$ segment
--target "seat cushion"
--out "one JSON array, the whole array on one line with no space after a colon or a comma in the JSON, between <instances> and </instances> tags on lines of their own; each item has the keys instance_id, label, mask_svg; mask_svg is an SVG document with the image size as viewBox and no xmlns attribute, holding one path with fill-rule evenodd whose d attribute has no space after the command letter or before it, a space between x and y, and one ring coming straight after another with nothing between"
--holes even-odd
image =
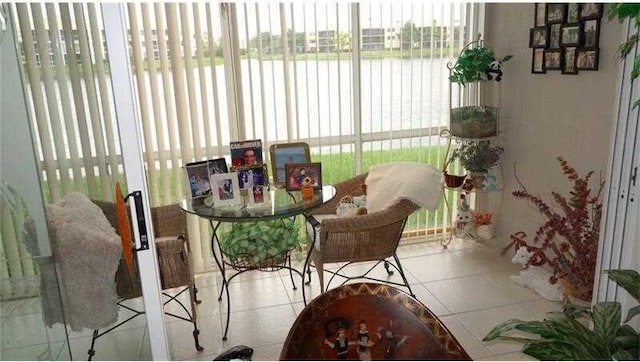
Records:
<instances>
[{"instance_id":1,"label":"seat cushion","mask_svg":"<svg viewBox=\"0 0 640 362\"><path fill-rule=\"evenodd\" d=\"M306 227L307 234L310 241L313 241L314 235L315 232L316 241L314 247L318 252L321 248L319 238L320 237L319 233L321 226L316 227L314 228L311 223L307 222ZM313 215L313 219L314 217L320 224L325 219L330 219L339 217L335 214L321 214L319 215Z\"/></svg>"}]
</instances>

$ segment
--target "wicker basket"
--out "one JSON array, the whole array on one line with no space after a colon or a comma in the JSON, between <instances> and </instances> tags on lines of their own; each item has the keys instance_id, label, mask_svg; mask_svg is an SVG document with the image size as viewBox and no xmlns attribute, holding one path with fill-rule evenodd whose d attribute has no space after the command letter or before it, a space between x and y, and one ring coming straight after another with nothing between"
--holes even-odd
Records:
<instances>
[{"instance_id":1,"label":"wicker basket","mask_svg":"<svg viewBox=\"0 0 640 362\"><path fill-rule=\"evenodd\" d=\"M444 175L445 181L446 186L452 188L457 188L461 186L466 178L466 175L459 176L457 175L451 175L446 172L448 171L444 171Z\"/></svg>"},{"instance_id":2,"label":"wicker basket","mask_svg":"<svg viewBox=\"0 0 640 362\"><path fill-rule=\"evenodd\" d=\"M288 250L281 253L264 259L256 263L254 259L254 255L248 254L243 254L231 257L223 252L225 264L229 265L234 269L240 271L247 270L276 271L282 269L285 265L291 251Z\"/></svg>"}]
</instances>

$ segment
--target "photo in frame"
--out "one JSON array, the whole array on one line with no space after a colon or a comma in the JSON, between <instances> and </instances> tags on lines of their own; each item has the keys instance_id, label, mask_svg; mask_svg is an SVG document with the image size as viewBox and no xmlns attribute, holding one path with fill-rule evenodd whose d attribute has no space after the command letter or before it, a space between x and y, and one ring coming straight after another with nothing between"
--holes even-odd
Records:
<instances>
[{"instance_id":1,"label":"photo in frame","mask_svg":"<svg viewBox=\"0 0 640 362\"><path fill-rule=\"evenodd\" d=\"M539 27L530 29L530 48L543 48L547 47L548 41L548 34L546 26Z\"/></svg>"},{"instance_id":2,"label":"photo in frame","mask_svg":"<svg viewBox=\"0 0 640 362\"><path fill-rule=\"evenodd\" d=\"M209 161L199 161L185 164L185 168L187 177L187 181L189 185L190 197L194 199L208 196L211 190L210 183Z\"/></svg>"},{"instance_id":3,"label":"photo in frame","mask_svg":"<svg viewBox=\"0 0 640 362\"><path fill-rule=\"evenodd\" d=\"M562 74L578 74L576 66L576 53L577 47L566 47L562 49L563 55L562 64Z\"/></svg>"},{"instance_id":4,"label":"photo in frame","mask_svg":"<svg viewBox=\"0 0 640 362\"><path fill-rule=\"evenodd\" d=\"M544 68L544 51L543 47L538 49L534 49L534 51L532 57L532 68L531 72L535 74L543 74L547 72Z\"/></svg>"},{"instance_id":5,"label":"photo in frame","mask_svg":"<svg viewBox=\"0 0 640 362\"><path fill-rule=\"evenodd\" d=\"M322 176L321 163L317 162L318 163L289 163L285 164L285 172L287 176L285 187L290 191L297 191L306 186L312 187L315 189L321 189L322 185Z\"/></svg>"},{"instance_id":6,"label":"photo in frame","mask_svg":"<svg viewBox=\"0 0 640 362\"><path fill-rule=\"evenodd\" d=\"M566 22L569 23L576 23L579 21L580 9L580 4L578 3L568 3L567 6L567 15Z\"/></svg>"},{"instance_id":7,"label":"photo in frame","mask_svg":"<svg viewBox=\"0 0 640 362\"><path fill-rule=\"evenodd\" d=\"M286 182L285 163L311 163L309 147L307 143L303 142L299 142L297 143L293 143L275 144L270 146L270 152L271 168L273 175L273 183L278 186L284 186Z\"/></svg>"},{"instance_id":8,"label":"photo in frame","mask_svg":"<svg viewBox=\"0 0 640 362\"><path fill-rule=\"evenodd\" d=\"M543 26L546 24L546 3L536 3L535 6L535 14L534 27L538 27Z\"/></svg>"},{"instance_id":9,"label":"photo in frame","mask_svg":"<svg viewBox=\"0 0 640 362\"><path fill-rule=\"evenodd\" d=\"M259 186L263 187L268 186L268 176L266 168L263 164L259 166L241 167L235 170L238 175L239 187L242 191L243 190L249 189L255 186Z\"/></svg>"},{"instance_id":10,"label":"photo in frame","mask_svg":"<svg viewBox=\"0 0 640 362\"><path fill-rule=\"evenodd\" d=\"M602 17L603 4L595 3L582 3L580 10L580 14L579 18L582 20L589 19L598 19Z\"/></svg>"},{"instance_id":11,"label":"photo in frame","mask_svg":"<svg viewBox=\"0 0 640 362\"><path fill-rule=\"evenodd\" d=\"M578 48L576 54L576 70L587 70L594 71L598 69L598 65L599 51L597 48Z\"/></svg>"},{"instance_id":12,"label":"photo in frame","mask_svg":"<svg viewBox=\"0 0 640 362\"><path fill-rule=\"evenodd\" d=\"M562 26L561 31L561 44L563 47L572 46L580 46L580 24L567 24Z\"/></svg>"},{"instance_id":13,"label":"photo in frame","mask_svg":"<svg viewBox=\"0 0 640 362\"><path fill-rule=\"evenodd\" d=\"M546 7L546 24L561 23L565 21L566 11L566 4L552 3L548 3Z\"/></svg>"},{"instance_id":14,"label":"photo in frame","mask_svg":"<svg viewBox=\"0 0 640 362\"><path fill-rule=\"evenodd\" d=\"M211 175L219 173L227 173L228 171L227 163L225 159L226 158L217 158L219 159L208 160L208 163L209 175Z\"/></svg>"},{"instance_id":15,"label":"photo in frame","mask_svg":"<svg viewBox=\"0 0 640 362\"><path fill-rule=\"evenodd\" d=\"M233 142L230 143L231 159L233 169L236 169L240 167L245 167L259 165L263 165L262 141L258 139L252 140Z\"/></svg>"},{"instance_id":16,"label":"photo in frame","mask_svg":"<svg viewBox=\"0 0 640 362\"><path fill-rule=\"evenodd\" d=\"M238 177L236 172L229 172L231 173L213 174L211 177L212 192L214 200L214 207L224 206L239 205L243 203L238 181Z\"/></svg>"},{"instance_id":17,"label":"photo in frame","mask_svg":"<svg viewBox=\"0 0 640 362\"><path fill-rule=\"evenodd\" d=\"M599 33L600 25L598 19L594 19L590 20L584 20L582 28L582 46L586 48L597 48L599 44Z\"/></svg>"},{"instance_id":18,"label":"photo in frame","mask_svg":"<svg viewBox=\"0 0 640 362\"><path fill-rule=\"evenodd\" d=\"M544 66L545 70L560 70L561 68L561 51L559 50L545 50L544 53Z\"/></svg>"},{"instance_id":19,"label":"photo in frame","mask_svg":"<svg viewBox=\"0 0 640 362\"><path fill-rule=\"evenodd\" d=\"M271 206L270 199L270 193L267 187L259 186L255 186L247 190L248 196L248 206L258 207L263 206Z\"/></svg>"},{"instance_id":20,"label":"photo in frame","mask_svg":"<svg viewBox=\"0 0 640 362\"><path fill-rule=\"evenodd\" d=\"M549 26L549 37L548 44L549 44L548 48L553 49L555 49L560 48L561 38L561 30L562 24L558 23L559 24L553 24Z\"/></svg>"}]
</instances>

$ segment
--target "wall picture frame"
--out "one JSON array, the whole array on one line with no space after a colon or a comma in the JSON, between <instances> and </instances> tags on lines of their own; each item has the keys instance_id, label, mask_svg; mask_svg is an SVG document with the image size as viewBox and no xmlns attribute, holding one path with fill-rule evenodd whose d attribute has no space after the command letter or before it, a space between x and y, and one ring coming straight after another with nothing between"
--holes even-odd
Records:
<instances>
[{"instance_id":1,"label":"wall picture frame","mask_svg":"<svg viewBox=\"0 0 640 362\"><path fill-rule=\"evenodd\" d=\"M269 147L271 167L273 178L273 184L280 187L286 186L286 180L285 163L311 163L309 146L306 142L298 142L294 143L290 143L274 144Z\"/></svg>"},{"instance_id":2,"label":"wall picture frame","mask_svg":"<svg viewBox=\"0 0 640 362\"><path fill-rule=\"evenodd\" d=\"M578 3L568 3L567 6L567 13L566 22L569 23L576 23L579 21L580 11L580 4Z\"/></svg>"},{"instance_id":3,"label":"wall picture frame","mask_svg":"<svg viewBox=\"0 0 640 362\"><path fill-rule=\"evenodd\" d=\"M567 47L580 46L580 37L581 31L580 33L581 28L579 23L574 24L566 24L562 25L561 30L561 39L560 43L563 47Z\"/></svg>"},{"instance_id":4,"label":"wall picture frame","mask_svg":"<svg viewBox=\"0 0 640 362\"><path fill-rule=\"evenodd\" d=\"M598 19L583 20L581 34L582 43L582 47L589 48L596 48L599 46L600 26L600 20Z\"/></svg>"},{"instance_id":5,"label":"wall picture frame","mask_svg":"<svg viewBox=\"0 0 640 362\"><path fill-rule=\"evenodd\" d=\"M576 54L576 69L580 70L591 71L596 71L598 68L599 48L578 48Z\"/></svg>"},{"instance_id":6,"label":"wall picture frame","mask_svg":"<svg viewBox=\"0 0 640 362\"><path fill-rule=\"evenodd\" d=\"M548 48L551 49L558 49L560 48L561 38L561 30L562 24L558 23L556 24L552 24L548 26L548 34L549 32L548 41Z\"/></svg>"},{"instance_id":7,"label":"wall picture frame","mask_svg":"<svg viewBox=\"0 0 640 362\"><path fill-rule=\"evenodd\" d=\"M561 70L561 50L545 50L544 53L544 66L545 70Z\"/></svg>"},{"instance_id":8,"label":"wall picture frame","mask_svg":"<svg viewBox=\"0 0 640 362\"><path fill-rule=\"evenodd\" d=\"M214 174L211 177L212 192L214 200L214 207L224 206L239 205L243 203L240 191L237 173L235 172L228 172L230 173Z\"/></svg>"},{"instance_id":9,"label":"wall picture frame","mask_svg":"<svg viewBox=\"0 0 640 362\"><path fill-rule=\"evenodd\" d=\"M315 163L287 163L285 166L285 172L287 176L285 187L288 191L299 191L304 186L309 186L315 189L322 189L322 174L321 163L317 162Z\"/></svg>"},{"instance_id":10,"label":"wall picture frame","mask_svg":"<svg viewBox=\"0 0 640 362\"><path fill-rule=\"evenodd\" d=\"M562 49L562 74L572 74L574 75L579 73L576 67L576 55L577 47L566 47Z\"/></svg>"},{"instance_id":11,"label":"wall picture frame","mask_svg":"<svg viewBox=\"0 0 640 362\"><path fill-rule=\"evenodd\" d=\"M599 3L582 3L580 9L580 14L579 16L580 20L591 19L598 19L602 17L603 9L603 4Z\"/></svg>"},{"instance_id":12,"label":"wall picture frame","mask_svg":"<svg viewBox=\"0 0 640 362\"><path fill-rule=\"evenodd\" d=\"M566 4L560 3L546 3L546 24L563 23L566 17L566 8L567 10Z\"/></svg>"},{"instance_id":13,"label":"wall picture frame","mask_svg":"<svg viewBox=\"0 0 640 362\"><path fill-rule=\"evenodd\" d=\"M546 73L546 71L544 67L544 49L542 48L537 48L539 49L534 49L532 56L532 65L531 72L534 74L542 74Z\"/></svg>"},{"instance_id":14,"label":"wall picture frame","mask_svg":"<svg viewBox=\"0 0 640 362\"><path fill-rule=\"evenodd\" d=\"M538 27L546 25L546 3L535 3L535 12L534 23L534 27Z\"/></svg>"},{"instance_id":15,"label":"wall picture frame","mask_svg":"<svg viewBox=\"0 0 640 362\"><path fill-rule=\"evenodd\" d=\"M244 141L230 142L230 147L232 168L235 169L242 167L254 166L263 164L262 142L259 138L254 140L248 140Z\"/></svg>"},{"instance_id":16,"label":"wall picture frame","mask_svg":"<svg viewBox=\"0 0 640 362\"><path fill-rule=\"evenodd\" d=\"M530 43L529 48L546 48L548 43L548 28L546 25L541 27L537 27L530 29Z\"/></svg>"}]
</instances>

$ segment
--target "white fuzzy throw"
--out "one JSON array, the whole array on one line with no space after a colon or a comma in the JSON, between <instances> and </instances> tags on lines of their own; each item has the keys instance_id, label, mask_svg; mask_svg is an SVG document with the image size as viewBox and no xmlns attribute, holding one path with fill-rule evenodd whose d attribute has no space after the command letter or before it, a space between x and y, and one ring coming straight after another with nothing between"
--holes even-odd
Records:
<instances>
[{"instance_id":1,"label":"white fuzzy throw","mask_svg":"<svg viewBox=\"0 0 640 362\"><path fill-rule=\"evenodd\" d=\"M422 163L410 162L393 162L371 166L365 182L367 187L367 209L369 213L379 211L391 206L402 199L407 199L424 208L432 210L436 209L442 196L443 182L443 175L441 171L431 166Z\"/></svg>"},{"instance_id":2,"label":"white fuzzy throw","mask_svg":"<svg viewBox=\"0 0 640 362\"><path fill-rule=\"evenodd\" d=\"M61 278L62 303L66 322L74 332L83 328L95 329L102 328L112 324L117 320L118 309L116 303L118 299L116 292L115 275L122 253L122 248L120 238L104 215L101 209L79 191L66 194L58 203L46 205L47 217L53 251ZM45 321L49 327L58 322L64 323L60 314L45 310Z\"/></svg>"}]
</instances>

